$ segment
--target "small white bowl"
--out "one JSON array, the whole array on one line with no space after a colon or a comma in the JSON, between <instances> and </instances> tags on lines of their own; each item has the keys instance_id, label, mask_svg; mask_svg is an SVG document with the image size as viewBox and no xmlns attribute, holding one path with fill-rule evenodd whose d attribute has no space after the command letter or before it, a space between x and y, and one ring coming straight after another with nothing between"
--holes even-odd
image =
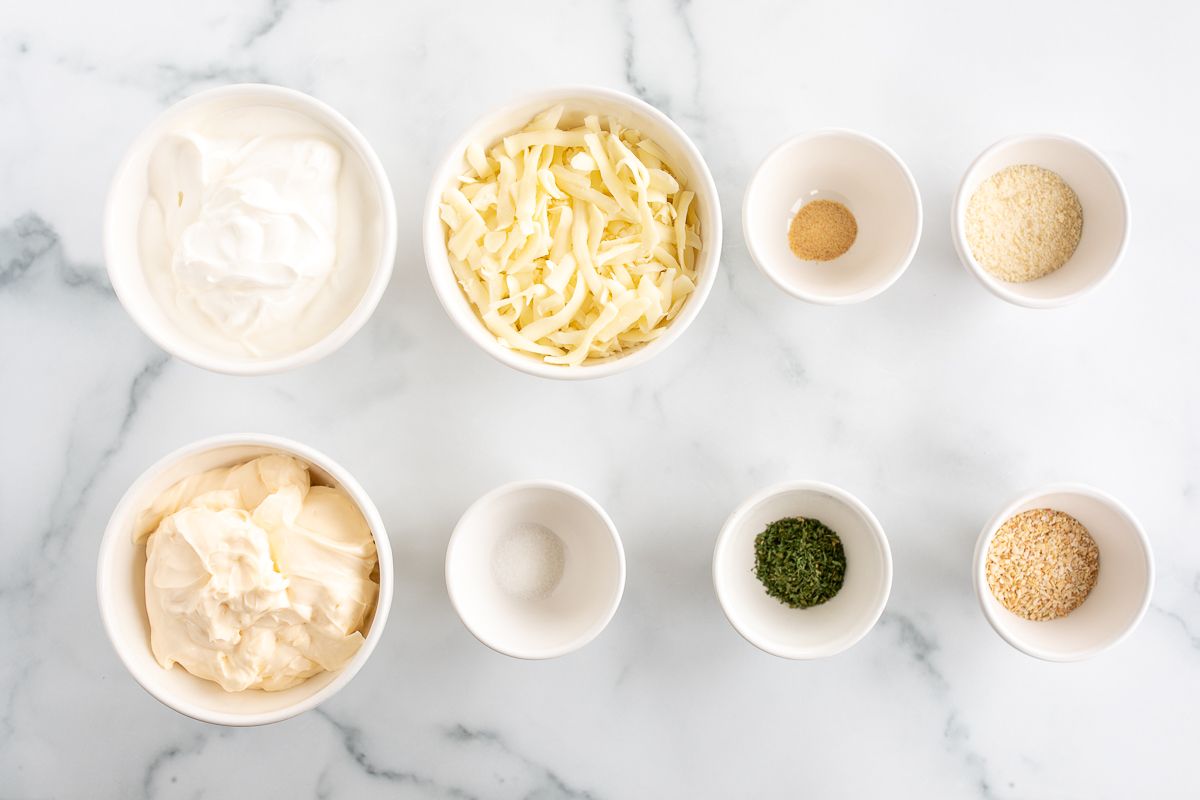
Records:
<instances>
[{"instance_id":1,"label":"small white bowl","mask_svg":"<svg viewBox=\"0 0 1200 800\"><path fill-rule=\"evenodd\" d=\"M138 135L123 158L115 174L107 196L104 224L104 251L109 278L123 307L143 332L159 346L177 358L202 368L231 375L259 375L276 373L314 363L344 345L369 319L382 297L391 276L397 248L397 223L394 196L384 167L365 137L343 116L325 103L295 90L264 84L235 84L202 91L171 106ZM147 164L163 134L186 124L189 119L247 106L266 106L293 111L322 124L342 145L345 159L353 159L364 178L367 200L374 205L373 213L363 217L378 221L364 226L363 239L370 277L356 306L342 322L318 340L296 352L261 358L231 355L198 341L181 328L161 305L149 286L139 253L138 226L147 192Z\"/></svg>"},{"instance_id":2,"label":"small white bowl","mask_svg":"<svg viewBox=\"0 0 1200 800\"><path fill-rule=\"evenodd\" d=\"M791 659L815 659L835 655L854 645L871 630L879 618L889 597L892 579L892 559L889 545L880 523L862 502L837 486L813 481L799 481L774 485L750 497L733 512L719 534L713 556L713 579L718 599L730 623L744 638L767 653ZM846 554L845 582L838 594L824 604L806 609L792 609L768 595L755 575L755 538L772 522L791 516L817 519L838 533Z\"/></svg>"},{"instance_id":3,"label":"small white bowl","mask_svg":"<svg viewBox=\"0 0 1200 800\"><path fill-rule=\"evenodd\" d=\"M722 244L722 225L719 195L703 156L681 128L660 111L637 98L605 87L569 86L544 90L509 102L479 119L455 142L433 174L425 206L423 225L423 240L426 263L435 292L452 321L478 346L501 363L535 376L562 379L587 379L611 375L644 363L676 341L698 316L715 282ZM500 344L485 326L457 282L449 262L444 229L439 214L440 199L452 180L466 171L465 152L468 144L479 143L488 148L502 137L522 128L537 114L557 104L565 105L569 117L592 113L613 118L649 137L668 154L672 167L696 196L695 201L700 223L702 247L696 259L697 286L665 333L648 344L617 357L576 366L553 365Z\"/></svg>"},{"instance_id":4,"label":"small white bowl","mask_svg":"<svg viewBox=\"0 0 1200 800\"><path fill-rule=\"evenodd\" d=\"M969 167L960 184L952 208L952 235L961 262L991 293L1011 303L1032 308L1050 308L1074 302L1103 283L1118 266L1128 243L1130 220L1127 194L1115 170L1100 153L1080 141L1063 135L1038 134L1017 136L1001 140L984 151ZM1020 283L1007 282L992 275L973 256L966 237L966 211L971 197L982 182L1006 167L1024 164L1036 165L1059 174L1077 194L1083 213L1083 228L1079 245L1069 260L1056 271L1036 280Z\"/></svg>"},{"instance_id":5,"label":"small white bowl","mask_svg":"<svg viewBox=\"0 0 1200 800\"><path fill-rule=\"evenodd\" d=\"M101 618L111 643L130 674L153 697L178 712L200 721L229 726L251 726L279 722L314 708L341 690L361 669L382 637L393 595L393 568L389 539L377 509L362 488L345 469L321 452L285 438L260 434L230 434L200 440L168 454L146 470L120 499L104 532L98 557L97 590ZM295 687L281 691L248 690L236 693L226 692L216 683L194 676L178 665L165 670L156 662L150 647L150 631L145 602L146 545L132 542L136 516L166 489L183 478L210 469L231 465L274 451L295 456L308 464L315 480L343 489L355 502L366 519L374 537L378 556L379 594L362 646L343 669L318 673Z\"/></svg>"},{"instance_id":6,"label":"small white bowl","mask_svg":"<svg viewBox=\"0 0 1200 800\"><path fill-rule=\"evenodd\" d=\"M897 155L883 143L865 134L847 130L827 129L799 135L782 143L765 158L751 179L744 198L742 217L743 231L750 254L764 274L788 294L814 303L834 305L857 303L876 296L892 285L910 265L920 241L923 217L919 190L909 170ZM790 220L804 203L818 198L842 202L856 218L858 228L856 241L844 255L827 262L802 261L791 252L787 239Z\"/></svg>"},{"instance_id":7,"label":"small white bowl","mask_svg":"<svg viewBox=\"0 0 1200 800\"><path fill-rule=\"evenodd\" d=\"M536 480L511 483L494 489L472 504L457 523L446 550L445 577L451 603L469 631L481 642L499 653L522 659L549 659L577 650L593 640L608 625L622 598L626 573L625 555L617 530L608 515L592 498L575 488L559 482ZM523 599L504 592L493 575L494 550L504 534L527 522L547 527L562 539L565 554L563 575L555 589L544 599Z\"/></svg>"},{"instance_id":8,"label":"small white bowl","mask_svg":"<svg viewBox=\"0 0 1200 800\"><path fill-rule=\"evenodd\" d=\"M985 525L976 544L973 573L975 589L985 617L1000 636L1019 651L1047 661L1066 662L1087 659L1117 644L1137 626L1148 608L1154 584L1154 563L1148 536L1128 509L1115 498L1097 489L1081 484L1066 483L1049 485L1023 494L1008 504ZM1101 559L1096 583L1083 604L1065 616L1047 621L1029 621L1007 610L992 594L986 579L986 563L991 540L1003 523L1018 513L1039 508L1048 508L1067 513L1085 526L1098 546Z\"/></svg>"}]
</instances>

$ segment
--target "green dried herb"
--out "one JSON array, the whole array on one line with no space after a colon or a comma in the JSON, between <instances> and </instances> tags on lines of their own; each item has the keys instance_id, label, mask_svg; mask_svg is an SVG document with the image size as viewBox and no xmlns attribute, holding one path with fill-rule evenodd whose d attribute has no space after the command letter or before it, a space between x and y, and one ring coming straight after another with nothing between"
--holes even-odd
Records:
<instances>
[{"instance_id":1,"label":"green dried herb","mask_svg":"<svg viewBox=\"0 0 1200 800\"><path fill-rule=\"evenodd\" d=\"M768 595L793 608L807 608L825 603L836 595L843 585L846 567L845 551L837 533L818 520L796 517L780 519L770 524L755 538L755 574L765 588Z\"/></svg>"}]
</instances>

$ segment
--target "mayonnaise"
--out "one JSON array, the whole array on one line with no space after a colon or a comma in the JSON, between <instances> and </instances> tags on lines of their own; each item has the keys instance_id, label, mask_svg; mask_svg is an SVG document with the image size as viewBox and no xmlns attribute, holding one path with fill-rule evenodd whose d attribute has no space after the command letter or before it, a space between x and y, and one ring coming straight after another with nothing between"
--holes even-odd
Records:
<instances>
[{"instance_id":1,"label":"mayonnaise","mask_svg":"<svg viewBox=\"0 0 1200 800\"><path fill-rule=\"evenodd\" d=\"M347 317L362 295L370 276L370 260L363 257L364 234L379 224L368 217L363 170L356 156L344 154L340 140L324 126L297 112L266 106L239 107L211 117L193 116L185 126L165 133L151 154L147 174L147 196L139 224L140 257L152 291L167 315L187 334L222 354L255 358L278 356L298 351L324 337Z\"/></svg>"},{"instance_id":2,"label":"mayonnaise","mask_svg":"<svg viewBox=\"0 0 1200 800\"><path fill-rule=\"evenodd\" d=\"M167 489L139 516L134 538L146 540L147 557L145 587L152 653L164 669L178 663L195 676L216 682L231 693L248 689L280 690L295 686L314 674L343 667L364 643L362 628L377 598L376 549L368 524L351 499L339 489L311 484L308 467L288 455L267 455L230 468L220 468L189 477Z\"/></svg>"}]
</instances>

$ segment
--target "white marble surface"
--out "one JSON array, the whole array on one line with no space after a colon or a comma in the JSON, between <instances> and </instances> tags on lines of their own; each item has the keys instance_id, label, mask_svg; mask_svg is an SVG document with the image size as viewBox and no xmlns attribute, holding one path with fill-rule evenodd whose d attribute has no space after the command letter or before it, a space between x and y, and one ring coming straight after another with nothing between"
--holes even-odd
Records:
<instances>
[{"instance_id":1,"label":"white marble surface","mask_svg":"<svg viewBox=\"0 0 1200 800\"><path fill-rule=\"evenodd\" d=\"M1197 797L1195 753L1200 736L1200 391L1196 253L1198 10L1194 4L902 3L391 3L383 1L8 3L0 14L0 671L0 795L8 797L223 797L252 796L524 798L765 797ZM417 222L433 159L483 109L520 91L562 82L592 82L633 91L672 114L704 151L723 195L727 243L718 283L699 321L670 351L633 373L586 384L545 383L498 366L451 327L427 285ZM325 449L357 475L381 508L396 547L397 594L385 638L360 676L320 710L265 729L225 730L184 719L147 696L123 671L102 632L94 599L95 552L109 512L130 481L163 452L202 436L234 430L277 432ZM250 79L307 90L345 112L375 144L396 186L401 237L396 275L375 317L347 347L318 365L278 377L242 380L203 372L168 358L135 329L111 293L102 264L100 222L106 183L127 142L159 109L200 88ZM582 652L548 663L520 663L475 643L451 611L441 577L444 546L459 512L492 485L531 475L574 482L604 503L624 535L630 570L624 602L608 631ZM983 621L968 569L977 529L1017 489L1053 479L1090 481L1124 499L1150 531L1160 572L1150 613L1121 647L1084 664L1046 665L1011 650ZM791 663L757 652L725 623L708 580L712 544L722 520L751 490L793 476L832 480L859 495L883 521L896 556L893 595L880 625L849 653L819 663ZM887 294L855 308L818 308L784 297L749 262L739 230L741 190L757 160L789 133L831 125L859 128L886 140L910 164L924 195L927 228L913 267ZM1068 131L1106 152L1126 180L1134 211L1134 235L1123 269L1098 293L1072 308L1039 313L1007 306L984 291L957 263L948 234L948 203L961 172L982 148L1010 132Z\"/></svg>"}]
</instances>

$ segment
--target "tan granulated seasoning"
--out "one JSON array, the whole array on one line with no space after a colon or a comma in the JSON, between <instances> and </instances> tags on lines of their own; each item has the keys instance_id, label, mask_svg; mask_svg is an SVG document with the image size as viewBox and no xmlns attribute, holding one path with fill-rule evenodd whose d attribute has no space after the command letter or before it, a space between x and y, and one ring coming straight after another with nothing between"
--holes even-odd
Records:
<instances>
[{"instance_id":1,"label":"tan granulated seasoning","mask_svg":"<svg viewBox=\"0 0 1200 800\"><path fill-rule=\"evenodd\" d=\"M1013 516L998 529L990 544L986 566L987 582L994 597L1010 611L1028 620L1038 621L1054 619L1066 615L1082 604L1096 583L1099 567L1099 549L1086 528L1071 515L1052 509L1035 509Z\"/></svg>"},{"instance_id":2,"label":"tan granulated seasoning","mask_svg":"<svg viewBox=\"0 0 1200 800\"><path fill-rule=\"evenodd\" d=\"M839 202L820 199L805 203L793 217L788 228L788 243L793 254L799 259L809 261L830 261L844 254L853 244L857 235L857 221L846 206Z\"/></svg>"},{"instance_id":3,"label":"tan granulated seasoning","mask_svg":"<svg viewBox=\"0 0 1200 800\"><path fill-rule=\"evenodd\" d=\"M1035 165L1014 165L1001 170L982 183L971 196L966 213L966 237L973 256L989 273L1007 282L1025 282L1035 280L1055 271L1068 261L1079 245L1083 223L1082 208L1076 193L1057 173Z\"/></svg>"}]
</instances>

